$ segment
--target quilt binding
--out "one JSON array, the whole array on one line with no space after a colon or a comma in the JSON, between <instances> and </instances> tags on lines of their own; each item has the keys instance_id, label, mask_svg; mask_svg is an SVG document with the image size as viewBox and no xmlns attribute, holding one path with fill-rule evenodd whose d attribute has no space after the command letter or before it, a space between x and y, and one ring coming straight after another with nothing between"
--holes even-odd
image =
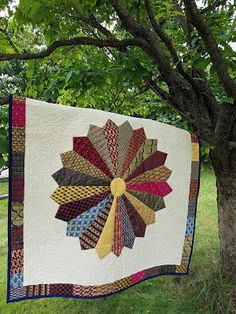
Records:
<instances>
[{"instance_id":1,"label":"quilt binding","mask_svg":"<svg viewBox=\"0 0 236 314\"><path fill-rule=\"evenodd\" d=\"M8 213L8 268L7 291L7 303L29 299L53 297L84 298L96 298L108 296L126 289L148 279L163 275L188 275L193 246L196 216L197 200L199 190L200 172L200 151L198 139L196 135L191 133L192 156L188 211L185 236L182 257L180 265L168 265L158 266L146 269L111 283L101 285L85 286L74 284L43 284L23 286L23 223L24 201L24 164L25 142L25 131L26 101L24 98L14 97L10 94L9 99L9 190Z\"/></svg>"}]
</instances>

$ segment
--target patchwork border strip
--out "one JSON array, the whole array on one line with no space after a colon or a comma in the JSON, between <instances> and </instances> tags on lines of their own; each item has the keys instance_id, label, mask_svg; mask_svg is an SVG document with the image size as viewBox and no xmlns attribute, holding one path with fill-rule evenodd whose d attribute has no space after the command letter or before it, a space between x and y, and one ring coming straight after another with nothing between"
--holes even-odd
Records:
<instances>
[{"instance_id":1,"label":"patchwork border strip","mask_svg":"<svg viewBox=\"0 0 236 314\"><path fill-rule=\"evenodd\" d=\"M9 192L8 215L8 269L7 292L7 303L28 299L52 297L85 298L95 298L104 297L122 291L143 281L151 278L163 275L187 275L189 272L189 267L192 253L194 237L196 215L197 199L199 188L200 160L200 152L198 139L196 135L191 134L192 156L188 211L185 236L181 264L179 265L167 265L154 267L146 269L109 284L90 286L85 286L74 284L44 284L23 286L24 248L23 226L24 206L24 165L25 143L26 103L25 99L9 96Z\"/></svg>"}]
</instances>

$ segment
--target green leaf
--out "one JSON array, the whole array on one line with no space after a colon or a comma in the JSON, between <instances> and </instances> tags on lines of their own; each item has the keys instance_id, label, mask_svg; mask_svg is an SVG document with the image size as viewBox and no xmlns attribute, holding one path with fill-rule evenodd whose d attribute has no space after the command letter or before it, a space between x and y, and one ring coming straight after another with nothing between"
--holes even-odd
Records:
<instances>
[{"instance_id":1,"label":"green leaf","mask_svg":"<svg viewBox=\"0 0 236 314\"><path fill-rule=\"evenodd\" d=\"M4 158L2 158L4 157L0 155L0 173L1 171L1 167L2 169L5 165L6 167L6 162Z\"/></svg>"},{"instance_id":2,"label":"green leaf","mask_svg":"<svg viewBox=\"0 0 236 314\"><path fill-rule=\"evenodd\" d=\"M23 14L26 14L30 11L32 3L32 0L21 0L18 8Z\"/></svg>"},{"instance_id":3,"label":"green leaf","mask_svg":"<svg viewBox=\"0 0 236 314\"><path fill-rule=\"evenodd\" d=\"M231 97L223 97L223 101L226 103L230 104L234 104L234 99Z\"/></svg>"},{"instance_id":4,"label":"green leaf","mask_svg":"<svg viewBox=\"0 0 236 314\"><path fill-rule=\"evenodd\" d=\"M193 64L195 68L205 70L210 63L210 59L208 58L204 58L200 57L202 58L198 58Z\"/></svg>"},{"instance_id":5,"label":"green leaf","mask_svg":"<svg viewBox=\"0 0 236 314\"><path fill-rule=\"evenodd\" d=\"M32 78L34 74L34 68L33 70L32 68L28 70L26 74L28 78Z\"/></svg>"},{"instance_id":6,"label":"green leaf","mask_svg":"<svg viewBox=\"0 0 236 314\"><path fill-rule=\"evenodd\" d=\"M68 83L71 78L73 74L73 71L69 71L66 77L65 82Z\"/></svg>"},{"instance_id":7,"label":"green leaf","mask_svg":"<svg viewBox=\"0 0 236 314\"><path fill-rule=\"evenodd\" d=\"M7 137L1 134L0 137L0 153L3 154L7 154L8 152L8 141Z\"/></svg>"},{"instance_id":8,"label":"green leaf","mask_svg":"<svg viewBox=\"0 0 236 314\"><path fill-rule=\"evenodd\" d=\"M41 10L42 4L40 2L36 2L35 0L35 2L32 7L32 8L29 13L29 17L31 17L33 19L38 16L42 16L42 14Z\"/></svg>"}]
</instances>

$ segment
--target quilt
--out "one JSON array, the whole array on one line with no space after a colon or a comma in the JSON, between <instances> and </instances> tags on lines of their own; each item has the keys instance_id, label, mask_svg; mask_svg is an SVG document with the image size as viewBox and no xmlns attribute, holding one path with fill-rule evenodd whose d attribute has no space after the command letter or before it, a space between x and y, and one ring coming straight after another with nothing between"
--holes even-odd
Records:
<instances>
[{"instance_id":1,"label":"quilt","mask_svg":"<svg viewBox=\"0 0 236 314\"><path fill-rule=\"evenodd\" d=\"M197 199L199 187L199 145L197 136L186 131L160 122L91 109L78 108L48 103L36 100L11 97L9 105L9 178L8 265L8 281L7 302L11 302L35 298L54 297L95 298L109 295L123 290L143 281L161 275L183 275L188 274L193 245Z\"/></svg>"}]
</instances>

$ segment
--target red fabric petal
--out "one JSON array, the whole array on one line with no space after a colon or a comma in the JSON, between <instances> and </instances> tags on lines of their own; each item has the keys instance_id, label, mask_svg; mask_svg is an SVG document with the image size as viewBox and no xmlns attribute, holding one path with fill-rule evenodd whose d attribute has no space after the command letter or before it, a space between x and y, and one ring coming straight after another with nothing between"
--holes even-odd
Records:
<instances>
[{"instance_id":1,"label":"red fabric petal","mask_svg":"<svg viewBox=\"0 0 236 314\"><path fill-rule=\"evenodd\" d=\"M151 183L135 184L127 184L127 189L128 189L145 192L146 193L157 195L163 197L164 197L169 194L172 190L168 183L166 182L149 182Z\"/></svg>"}]
</instances>

